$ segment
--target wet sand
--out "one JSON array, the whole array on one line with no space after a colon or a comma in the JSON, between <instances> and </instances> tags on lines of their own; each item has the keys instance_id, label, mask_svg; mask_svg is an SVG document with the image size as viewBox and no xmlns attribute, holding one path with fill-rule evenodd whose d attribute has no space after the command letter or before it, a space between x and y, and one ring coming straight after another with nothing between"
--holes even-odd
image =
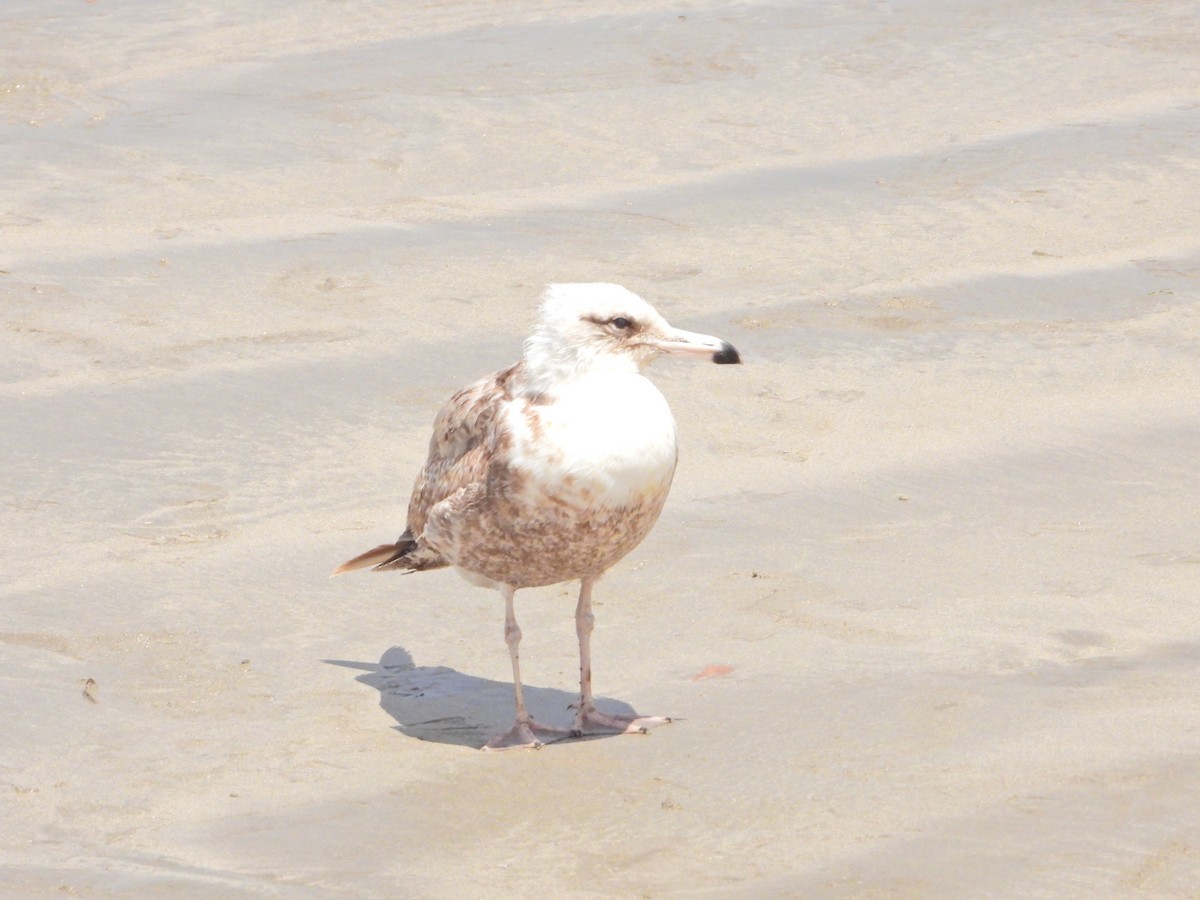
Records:
<instances>
[{"instance_id":1,"label":"wet sand","mask_svg":"<svg viewBox=\"0 0 1200 900\"><path fill-rule=\"evenodd\" d=\"M457 3L406 9L387 3L15 2L0 12L0 413L5 565L0 633L1 893L23 896L420 896L1191 897L1200 883L1200 536L1200 361L1200 57L1190 3L743 4ZM558 744L535 753L482 754L475 749L511 712L500 600L449 573L327 579L334 564L397 533L436 409L455 388L516 358L545 281L615 280L646 296L677 326L724 336L743 352L742 368L660 362L654 373L678 419L683 457L658 529L596 588L595 686L610 704L680 719L648 735ZM538 714L567 723L577 666L570 585L518 594L524 673Z\"/></svg>"}]
</instances>

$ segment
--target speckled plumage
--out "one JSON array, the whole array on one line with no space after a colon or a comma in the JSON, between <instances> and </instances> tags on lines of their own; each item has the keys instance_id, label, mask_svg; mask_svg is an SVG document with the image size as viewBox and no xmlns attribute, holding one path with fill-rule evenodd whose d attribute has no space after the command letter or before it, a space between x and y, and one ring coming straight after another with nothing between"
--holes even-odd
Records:
<instances>
[{"instance_id":1,"label":"speckled plumage","mask_svg":"<svg viewBox=\"0 0 1200 900\"><path fill-rule=\"evenodd\" d=\"M343 564L336 572L371 566L379 570L422 570L452 565L474 583L500 588L507 601L506 637L512 654L518 711L518 723L499 745L539 745L531 731L555 731L529 720L522 702L516 648L521 635L511 608L514 590L578 579L583 583L577 617L580 638L582 695L573 733L589 725L616 727L592 707L587 642L591 621L590 584L643 540L658 518L670 488L677 457L675 424L664 397L641 372L651 360L663 353L707 357L716 362L740 362L734 348L715 338L672 329L643 299L615 285L553 285L547 290L537 327L519 363L469 385L452 396L435 420L427 460L414 486L409 503L407 529L395 544L382 545Z\"/></svg>"}]
</instances>

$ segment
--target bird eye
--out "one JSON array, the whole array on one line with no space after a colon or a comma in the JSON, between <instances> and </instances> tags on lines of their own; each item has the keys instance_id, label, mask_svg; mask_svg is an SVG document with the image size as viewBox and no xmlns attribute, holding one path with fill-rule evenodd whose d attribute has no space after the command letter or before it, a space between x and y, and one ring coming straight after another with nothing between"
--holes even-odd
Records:
<instances>
[{"instance_id":1,"label":"bird eye","mask_svg":"<svg viewBox=\"0 0 1200 900\"><path fill-rule=\"evenodd\" d=\"M628 318L622 317L616 317L611 319L609 324L620 330L626 330L630 328L632 324Z\"/></svg>"}]
</instances>

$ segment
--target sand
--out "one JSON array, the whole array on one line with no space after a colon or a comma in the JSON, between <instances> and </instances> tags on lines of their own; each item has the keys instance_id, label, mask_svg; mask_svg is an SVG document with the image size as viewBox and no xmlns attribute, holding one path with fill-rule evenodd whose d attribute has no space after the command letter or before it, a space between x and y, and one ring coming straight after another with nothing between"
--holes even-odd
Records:
<instances>
[{"instance_id":1,"label":"sand","mask_svg":"<svg viewBox=\"0 0 1200 900\"><path fill-rule=\"evenodd\" d=\"M1200 49L1190 2L629 3L8 1L0 13L0 409L4 568L0 638L0 893L6 896L561 897L1200 897L1200 473ZM657 531L596 588L595 686L610 704L680 719L650 734L553 745L539 752L484 754L474 748L511 713L500 600L453 575L326 577L340 560L396 535L436 408L458 386L517 358L543 282L613 280L645 295L677 326L724 336L743 352L742 368L663 361L655 373L679 420L683 458ZM536 712L566 722L576 676L572 585L518 594L524 671Z\"/></svg>"}]
</instances>

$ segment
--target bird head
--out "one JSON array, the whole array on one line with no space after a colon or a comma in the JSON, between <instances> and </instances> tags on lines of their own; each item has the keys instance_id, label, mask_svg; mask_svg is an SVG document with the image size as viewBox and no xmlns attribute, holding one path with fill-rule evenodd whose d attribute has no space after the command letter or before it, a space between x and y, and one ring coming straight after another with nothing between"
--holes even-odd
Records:
<instances>
[{"instance_id":1,"label":"bird head","mask_svg":"<svg viewBox=\"0 0 1200 900\"><path fill-rule=\"evenodd\" d=\"M731 344L718 338L674 328L645 300L620 285L601 283L551 284L545 290L536 327L525 345L525 364L531 378L547 386L560 380L603 372L640 373L658 356L669 355L707 359L719 364L740 363L740 357Z\"/></svg>"}]
</instances>

